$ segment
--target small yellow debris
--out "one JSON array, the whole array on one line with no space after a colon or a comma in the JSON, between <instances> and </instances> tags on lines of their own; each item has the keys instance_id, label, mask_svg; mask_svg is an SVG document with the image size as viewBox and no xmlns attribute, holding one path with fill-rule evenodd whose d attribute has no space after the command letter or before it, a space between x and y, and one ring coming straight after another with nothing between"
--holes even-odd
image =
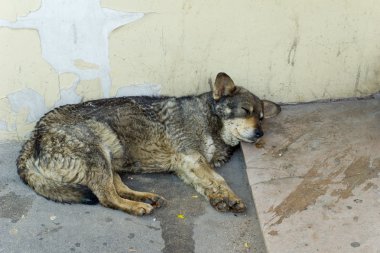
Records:
<instances>
[{"instance_id":1,"label":"small yellow debris","mask_svg":"<svg viewBox=\"0 0 380 253\"><path fill-rule=\"evenodd\" d=\"M246 242L245 241L244 246L245 248L249 249L251 247L250 243Z\"/></svg>"},{"instance_id":2,"label":"small yellow debris","mask_svg":"<svg viewBox=\"0 0 380 253\"><path fill-rule=\"evenodd\" d=\"M196 198L195 199L199 197L197 195L193 195L192 198Z\"/></svg>"},{"instance_id":3,"label":"small yellow debris","mask_svg":"<svg viewBox=\"0 0 380 253\"><path fill-rule=\"evenodd\" d=\"M178 213L177 218L184 219L185 219L185 216L183 214L179 214Z\"/></svg>"}]
</instances>

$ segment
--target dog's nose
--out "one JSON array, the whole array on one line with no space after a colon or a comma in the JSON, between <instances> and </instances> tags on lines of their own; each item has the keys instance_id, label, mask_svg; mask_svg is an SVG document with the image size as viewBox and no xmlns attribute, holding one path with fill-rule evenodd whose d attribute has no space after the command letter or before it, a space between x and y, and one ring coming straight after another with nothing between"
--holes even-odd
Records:
<instances>
[{"instance_id":1,"label":"dog's nose","mask_svg":"<svg viewBox=\"0 0 380 253\"><path fill-rule=\"evenodd\" d=\"M263 131L259 129L255 129L254 133L256 138L259 138L263 136L264 135Z\"/></svg>"}]
</instances>

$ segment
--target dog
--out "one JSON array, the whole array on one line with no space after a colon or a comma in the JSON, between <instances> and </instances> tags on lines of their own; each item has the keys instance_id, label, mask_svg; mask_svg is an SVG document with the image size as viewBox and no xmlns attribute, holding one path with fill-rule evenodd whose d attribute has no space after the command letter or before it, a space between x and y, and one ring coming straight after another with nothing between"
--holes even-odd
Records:
<instances>
[{"instance_id":1,"label":"dog","mask_svg":"<svg viewBox=\"0 0 380 253\"><path fill-rule=\"evenodd\" d=\"M25 142L17 160L18 173L21 179L36 192L48 199L65 203L99 203L103 206L124 211L134 215L143 215L151 213L153 209L162 205L166 199L154 193L134 191L124 184L119 173L144 173L173 172L186 183L192 185L196 191L206 197L214 208L220 211L242 212L246 210L245 204L231 189L215 169L229 159L235 147L241 142L255 143L264 134L261 125L263 119L275 116L281 111L280 106L270 101L262 100L242 87L236 86L231 78L226 73L218 73L211 91L197 96L178 97L126 97L95 100L58 107L47 113L38 121L30 139Z\"/></svg>"}]
</instances>

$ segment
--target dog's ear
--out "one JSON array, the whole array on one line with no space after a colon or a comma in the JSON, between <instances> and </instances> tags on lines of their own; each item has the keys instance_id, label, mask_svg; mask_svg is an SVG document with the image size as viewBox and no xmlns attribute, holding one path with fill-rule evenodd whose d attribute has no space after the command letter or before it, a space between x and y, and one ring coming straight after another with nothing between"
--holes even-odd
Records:
<instances>
[{"instance_id":1,"label":"dog's ear","mask_svg":"<svg viewBox=\"0 0 380 253\"><path fill-rule=\"evenodd\" d=\"M213 96L214 100L218 101L221 97L231 95L235 91L236 87L232 79L225 73L221 72L222 73L218 73L216 77L213 89Z\"/></svg>"},{"instance_id":2,"label":"dog's ear","mask_svg":"<svg viewBox=\"0 0 380 253\"><path fill-rule=\"evenodd\" d=\"M269 118L273 117L277 115L281 112L281 107L275 103L267 100L262 100L263 105L264 117L265 118Z\"/></svg>"}]
</instances>

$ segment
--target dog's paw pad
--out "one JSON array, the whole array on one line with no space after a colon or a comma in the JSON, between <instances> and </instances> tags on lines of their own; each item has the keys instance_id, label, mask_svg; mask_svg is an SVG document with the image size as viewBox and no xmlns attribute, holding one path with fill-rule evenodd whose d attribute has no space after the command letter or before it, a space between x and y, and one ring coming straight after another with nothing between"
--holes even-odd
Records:
<instances>
[{"instance_id":1,"label":"dog's paw pad","mask_svg":"<svg viewBox=\"0 0 380 253\"><path fill-rule=\"evenodd\" d=\"M213 197L215 198L210 198L210 204L217 210L223 212L229 211L230 208L227 203L228 203L228 200L226 198L220 197Z\"/></svg>"},{"instance_id":2,"label":"dog's paw pad","mask_svg":"<svg viewBox=\"0 0 380 253\"><path fill-rule=\"evenodd\" d=\"M234 205L230 206L232 212L239 213L244 212L246 211L246 207L244 203L240 201L238 203L237 201Z\"/></svg>"},{"instance_id":3,"label":"dog's paw pad","mask_svg":"<svg viewBox=\"0 0 380 253\"><path fill-rule=\"evenodd\" d=\"M229 209L228 205L224 202L222 202L224 201L220 202L214 206L218 211L224 212L229 210Z\"/></svg>"},{"instance_id":4,"label":"dog's paw pad","mask_svg":"<svg viewBox=\"0 0 380 253\"><path fill-rule=\"evenodd\" d=\"M246 210L246 206L244 204L240 199L235 198L231 198L225 197L218 196L210 198L210 204L217 210L222 212L231 211L237 213L243 212Z\"/></svg>"},{"instance_id":5,"label":"dog's paw pad","mask_svg":"<svg viewBox=\"0 0 380 253\"><path fill-rule=\"evenodd\" d=\"M138 216L142 216L148 214L149 214L153 211L154 207L148 204L143 204L145 205L140 205L132 209L134 210L132 210L133 214L134 214Z\"/></svg>"}]
</instances>

